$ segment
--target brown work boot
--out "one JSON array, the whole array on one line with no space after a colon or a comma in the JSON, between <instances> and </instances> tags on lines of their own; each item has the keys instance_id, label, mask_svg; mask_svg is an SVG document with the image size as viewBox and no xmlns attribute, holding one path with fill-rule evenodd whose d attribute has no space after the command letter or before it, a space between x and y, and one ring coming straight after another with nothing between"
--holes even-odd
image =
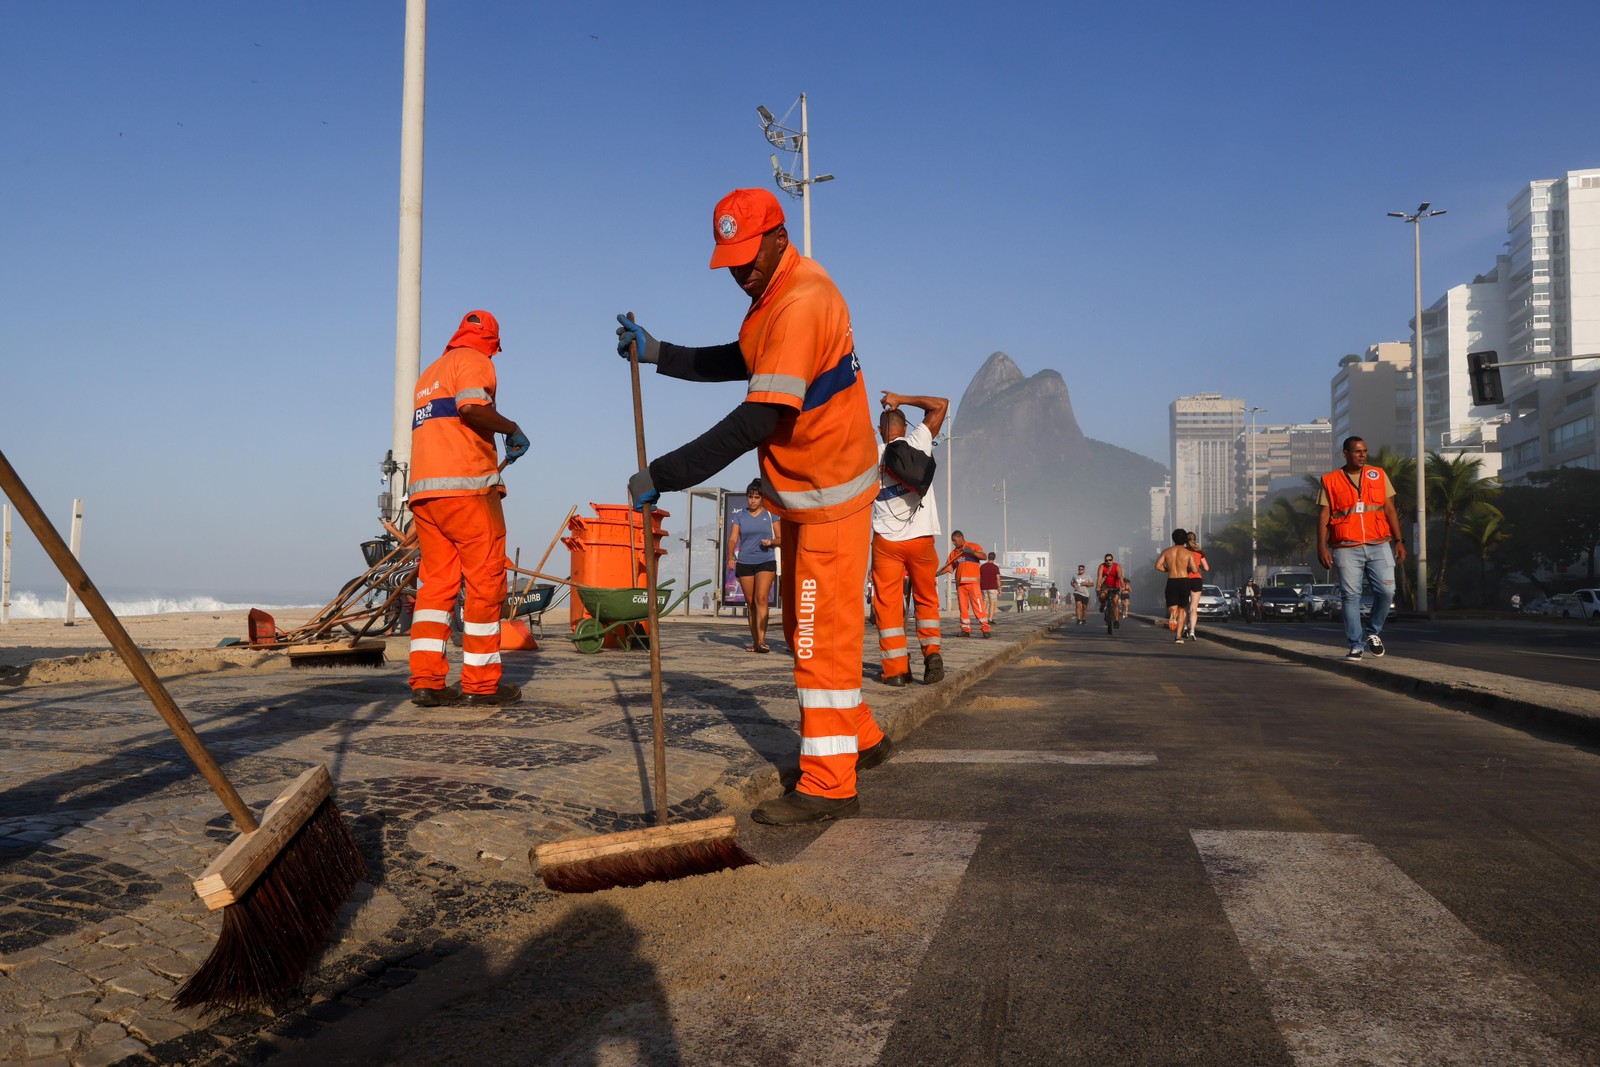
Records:
<instances>
[{"instance_id":1,"label":"brown work boot","mask_svg":"<svg viewBox=\"0 0 1600 1067\"><path fill-rule=\"evenodd\" d=\"M412 691L411 702L417 706L426 708L439 707L450 707L459 704L461 700L461 694L458 686L448 685L441 688L420 688Z\"/></svg>"},{"instance_id":2,"label":"brown work boot","mask_svg":"<svg viewBox=\"0 0 1600 1067\"><path fill-rule=\"evenodd\" d=\"M752 810L752 820L763 824L780 826L799 825L853 816L859 813L859 800L855 796L839 799L821 797L792 791L780 797L764 801Z\"/></svg>"},{"instance_id":3,"label":"brown work boot","mask_svg":"<svg viewBox=\"0 0 1600 1067\"><path fill-rule=\"evenodd\" d=\"M521 696L520 688L513 684L501 682L494 693L486 694L467 694L460 702L467 707L501 706L515 703Z\"/></svg>"},{"instance_id":4,"label":"brown work boot","mask_svg":"<svg viewBox=\"0 0 1600 1067\"><path fill-rule=\"evenodd\" d=\"M858 753L856 769L858 773L875 767L885 762L892 757L894 750L894 744L886 734L878 743Z\"/></svg>"},{"instance_id":5,"label":"brown work boot","mask_svg":"<svg viewBox=\"0 0 1600 1067\"><path fill-rule=\"evenodd\" d=\"M941 653L934 653L926 657L923 684L928 685L934 684L942 680L945 676L944 664Z\"/></svg>"},{"instance_id":6,"label":"brown work boot","mask_svg":"<svg viewBox=\"0 0 1600 1067\"><path fill-rule=\"evenodd\" d=\"M909 672L903 672L903 673L891 675L884 675L881 679L882 684L892 687L903 687L909 685L911 681L911 676Z\"/></svg>"}]
</instances>

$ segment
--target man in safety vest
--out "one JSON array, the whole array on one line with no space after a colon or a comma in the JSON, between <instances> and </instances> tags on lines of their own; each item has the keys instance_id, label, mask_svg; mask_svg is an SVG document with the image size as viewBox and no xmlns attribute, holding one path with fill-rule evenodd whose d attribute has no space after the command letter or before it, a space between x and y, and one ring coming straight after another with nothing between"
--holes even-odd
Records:
<instances>
[{"instance_id":1,"label":"man in safety vest","mask_svg":"<svg viewBox=\"0 0 1600 1067\"><path fill-rule=\"evenodd\" d=\"M879 462L867 390L857 361L848 306L825 270L790 245L781 208L772 192L738 188L720 200L713 212L713 269L726 268L751 301L736 343L694 349L661 342L619 314L618 353L625 357L633 343L641 363L655 364L658 374L702 382L746 381L746 397L726 418L697 439L652 461L628 480L630 500L636 509L659 498L660 493L699 485L753 447L758 453L764 501L782 522L779 544L784 636L792 653L801 717L800 777L794 790L756 806L753 819L772 825L811 823L858 813L856 773L882 763L893 750L861 696L865 617L861 600L869 565L872 504L880 489Z\"/></svg>"},{"instance_id":2,"label":"man in safety vest","mask_svg":"<svg viewBox=\"0 0 1600 1067\"><path fill-rule=\"evenodd\" d=\"M944 677L936 570L938 563L935 539L940 532L932 486L922 498L885 470L872 513L872 575L874 616L878 628L882 682L900 688L912 680L906 628L905 598L901 594L904 581L910 581L914 606L914 623L924 666L923 684L934 684ZM950 403L943 397L909 396L884 391L878 427L883 449L898 439L929 457ZM915 406L924 412L922 421L910 430L901 405Z\"/></svg>"},{"instance_id":3,"label":"man in safety vest","mask_svg":"<svg viewBox=\"0 0 1600 1067\"><path fill-rule=\"evenodd\" d=\"M1341 593L1345 632L1349 646L1346 659L1359 660L1366 651L1380 658L1386 651L1381 635L1393 599L1396 563L1405 560L1405 549L1394 501L1395 490L1383 469L1366 465L1368 450L1363 438L1350 436L1343 441L1344 466L1323 476L1318 499L1318 560L1324 568L1337 569ZM1361 598L1364 588L1370 588L1374 600L1368 620L1361 619Z\"/></svg>"},{"instance_id":4,"label":"man in safety vest","mask_svg":"<svg viewBox=\"0 0 1600 1067\"><path fill-rule=\"evenodd\" d=\"M971 637L971 617L976 616L984 638L990 637L990 622L981 588L981 567L985 560L984 549L978 543L967 540L961 531L954 531L951 536L952 549L938 574L952 573L957 584L957 597L962 637Z\"/></svg>"},{"instance_id":5,"label":"man in safety vest","mask_svg":"<svg viewBox=\"0 0 1600 1067\"><path fill-rule=\"evenodd\" d=\"M411 631L410 656L412 702L425 707L510 704L520 697L519 687L501 682L500 619L505 598L506 530L501 504L505 489L499 471L494 434L505 434L507 465L528 451L530 440L495 408L496 376L491 357L501 349L497 319L485 310L467 313L442 355L420 375L416 387L408 493L420 550L419 586ZM462 613L463 663L459 687L446 685L450 616L464 582L467 589Z\"/></svg>"}]
</instances>

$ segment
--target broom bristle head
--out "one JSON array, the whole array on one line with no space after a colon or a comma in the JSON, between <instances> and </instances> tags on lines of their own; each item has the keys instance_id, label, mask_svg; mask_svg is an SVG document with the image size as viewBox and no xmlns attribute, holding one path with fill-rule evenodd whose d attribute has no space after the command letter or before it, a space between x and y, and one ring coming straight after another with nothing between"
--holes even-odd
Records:
<instances>
[{"instance_id":1,"label":"broom bristle head","mask_svg":"<svg viewBox=\"0 0 1600 1067\"><path fill-rule=\"evenodd\" d=\"M614 888L632 888L651 882L666 881L754 864L756 860L742 849L734 837L722 838L643 849L629 853L606 856L556 865L542 865L539 874L547 887L558 892L585 893Z\"/></svg>"},{"instance_id":2,"label":"broom bristle head","mask_svg":"<svg viewBox=\"0 0 1600 1067\"><path fill-rule=\"evenodd\" d=\"M206 1014L247 1010L266 1005L293 991L321 950L343 904L367 870L356 843L330 797L322 802L240 900L223 908L223 929L210 955L178 991L173 1002L178 1009L201 1008Z\"/></svg>"}]
</instances>

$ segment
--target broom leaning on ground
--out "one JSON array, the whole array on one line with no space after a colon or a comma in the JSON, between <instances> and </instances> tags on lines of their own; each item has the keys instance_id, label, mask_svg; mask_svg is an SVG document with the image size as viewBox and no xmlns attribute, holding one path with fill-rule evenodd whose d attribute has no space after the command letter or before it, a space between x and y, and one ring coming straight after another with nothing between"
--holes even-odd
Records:
<instances>
[{"instance_id":1,"label":"broom leaning on ground","mask_svg":"<svg viewBox=\"0 0 1600 1067\"><path fill-rule=\"evenodd\" d=\"M343 902L367 872L358 848L331 799L331 777L321 764L305 772L267 808L259 822L218 766L141 653L6 458L0 452L0 485L234 820L242 833L194 883L197 893L210 909L223 908L223 928L214 950L173 999L176 1007L216 1011L257 1007L286 994L297 985L322 947Z\"/></svg>"},{"instance_id":2,"label":"broom leaning on ground","mask_svg":"<svg viewBox=\"0 0 1600 1067\"><path fill-rule=\"evenodd\" d=\"M591 892L608 888L631 887L743 866L757 862L737 844L735 820L731 815L667 826L668 814L665 754L665 731L660 643L658 583L652 508L648 503L642 508L642 536L644 541L651 683L656 827L537 846L533 854L546 887L563 892ZM630 344L629 354L632 384L637 457L641 469L647 466L639 366L636 346Z\"/></svg>"}]
</instances>

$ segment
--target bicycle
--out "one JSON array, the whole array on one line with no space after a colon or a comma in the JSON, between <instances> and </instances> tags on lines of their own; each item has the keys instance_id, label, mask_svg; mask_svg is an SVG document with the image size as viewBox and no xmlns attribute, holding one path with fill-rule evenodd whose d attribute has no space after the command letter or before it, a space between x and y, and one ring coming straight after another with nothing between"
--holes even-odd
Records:
<instances>
[{"instance_id":1,"label":"bicycle","mask_svg":"<svg viewBox=\"0 0 1600 1067\"><path fill-rule=\"evenodd\" d=\"M406 596L401 590L412 584L420 561L420 556L414 549L400 556L390 557L399 544L394 537L388 534L361 544L364 556L369 564L369 571L347 582L342 586L336 603L343 603L342 613L352 617L340 620L339 625L350 634L374 637L405 634L410 628L402 622ZM381 569L377 569L385 559L389 563ZM381 613L380 617L369 623L369 619Z\"/></svg>"},{"instance_id":2,"label":"bicycle","mask_svg":"<svg viewBox=\"0 0 1600 1067\"><path fill-rule=\"evenodd\" d=\"M1101 611L1105 618L1108 634L1114 634L1117 624L1117 613L1116 609L1118 597L1115 591L1103 591L1101 595Z\"/></svg>"}]
</instances>

